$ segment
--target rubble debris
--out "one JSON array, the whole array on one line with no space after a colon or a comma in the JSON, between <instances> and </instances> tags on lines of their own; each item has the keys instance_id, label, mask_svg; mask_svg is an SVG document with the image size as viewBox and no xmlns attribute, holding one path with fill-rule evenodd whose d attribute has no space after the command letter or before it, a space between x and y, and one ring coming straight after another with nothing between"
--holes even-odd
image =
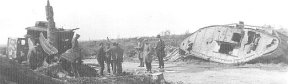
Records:
<instances>
[{"instance_id":1,"label":"rubble debris","mask_svg":"<svg viewBox=\"0 0 288 84\"><path fill-rule=\"evenodd\" d=\"M166 61L173 61L177 60L180 56L179 54L179 50L178 49L174 49L172 52L168 53L166 57L163 59Z\"/></svg>"},{"instance_id":2,"label":"rubble debris","mask_svg":"<svg viewBox=\"0 0 288 84\"><path fill-rule=\"evenodd\" d=\"M62 78L68 76L68 72L64 70L61 66L62 65L56 64L52 64L46 67L41 67L35 70L35 71L48 76L55 78Z\"/></svg>"},{"instance_id":3,"label":"rubble debris","mask_svg":"<svg viewBox=\"0 0 288 84\"><path fill-rule=\"evenodd\" d=\"M16 62L5 57L0 57L0 82L1 84L5 84L4 82L6 81L6 83L9 82L13 82L17 84L68 84L63 81L49 77L33 71L17 63Z\"/></svg>"},{"instance_id":4,"label":"rubble debris","mask_svg":"<svg viewBox=\"0 0 288 84\"><path fill-rule=\"evenodd\" d=\"M98 71L93 68L90 67L90 66L83 64L77 68L78 72L81 78L82 77L94 77L99 76Z\"/></svg>"},{"instance_id":5,"label":"rubble debris","mask_svg":"<svg viewBox=\"0 0 288 84\"><path fill-rule=\"evenodd\" d=\"M164 59L165 61L169 61L173 62L177 61L181 61L188 55L182 54L180 54L184 52L182 51L181 53L181 49L180 49L176 47L168 47L168 48L167 52L168 50L167 55Z\"/></svg>"},{"instance_id":6,"label":"rubble debris","mask_svg":"<svg viewBox=\"0 0 288 84\"><path fill-rule=\"evenodd\" d=\"M168 81L163 80L159 83L152 79L152 75L141 75L129 74L131 75L117 76L116 77L114 76L96 77L82 77L71 79L67 79L67 83L68 82L72 84L171 84L167 82Z\"/></svg>"},{"instance_id":7,"label":"rubble debris","mask_svg":"<svg viewBox=\"0 0 288 84\"><path fill-rule=\"evenodd\" d=\"M154 83L159 84L165 84L165 81L163 73L158 73L160 72L151 74L152 75L152 79Z\"/></svg>"},{"instance_id":8,"label":"rubble debris","mask_svg":"<svg viewBox=\"0 0 288 84\"><path fill-rule=\"evenodd\" d=\"M65 52L72 47L71 40L72 42L72 38L74 35L74 30L78 29L80 28L70 29L56 28L53 16L54 16L53 9L48 0L47 2L46 11L46 17L47 21L37 21L35 25L36 26L26 27L27 33L24 38L8 38L7 49L7 57L19 63L25 62L29 64L29 66L34 65L39 65L40 66L34 67L32 68L34 69L43 66L38 64L42 64L46 62L46 63L50 64L55 63L60 60L57 60L61 54ZM42 52L38 53L43 55L44 56L35 55L31 56L30 54L28 57L28 53L30 53L36 50L33 50L34 46L38 46L39 51L44 51Z\"/></svg>"},{"instance_id":9,"label":"rubble debris","mask_svg":"<svg viewBox=\"0 0 288 84\"><path fill-rule=\"evenodd\" d=\"M72 76L65 70L64 70L60 64L51 64L53 65L49 65L48 67L42 67L36 70L35 71L54 78L59 78L61 79L66 78L70 78L74 76ZM83 64L82 64L76 68L78 72L80 77L95 77L99 76L97 72L99 72L93 68L90 67L90 66Z\"/></svg>"}]
</instances>

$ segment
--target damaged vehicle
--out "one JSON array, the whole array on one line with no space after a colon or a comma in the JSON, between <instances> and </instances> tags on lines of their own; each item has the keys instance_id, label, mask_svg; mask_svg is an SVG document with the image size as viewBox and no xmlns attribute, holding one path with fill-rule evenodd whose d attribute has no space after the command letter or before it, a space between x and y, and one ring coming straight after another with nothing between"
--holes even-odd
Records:
<instances>
[{"instance_id":1,"label":"damaged vehicle","mask_svg":"<svg viewBox=\"0 0 288 84\"><path fill-rule=\"evenodd\" d=\"M259 26L244 25L244 22L239 22L239 24L217 25L208 26L200 29L192 34L192 35L188 37L180 44L180 48L188 54L193 56L207 60L221 63L234 64L244 63L254 61L258 59L256 58L261 58L261 60L267 58L275 58L281 54L285 53L286 52L282 50L287 48L280 48L283 47L287 47L287 42L283 38L287 38L287 35L286 37L274 30L273 29ZM279 53L280 50L283 53Z\"/></svg>"},{"instance_id":2,"label":"damaged vehicle","mask_svg":"<svg viewBox=\"0 0 288 84\"><path fill-rule=\"evenodd\" d=\"M76 30L80 28L69 29L57 28L54 21L53 15L54 15L52 6L50 6L49 0L47 1L46 10L46 17L47 21L37 21L35 25L35 26L28 27L26 28L27 32L24 38L8 38L6 53L7 58L19 63L20 64L24 65L30 69L33 70L43 73L43 74L57 78L59 73L61 72L68 73L66 72L72 73L73 70L75 74L77 70L77 72L78 76L83 77L93 77L97 76L97 71L89 66L81 63L77 64L77 68L73 67L73 69L68 65L73 63L67 63L65 64L62 59L62 61L60 61L61 57L65 55L65 56L69 58L75 57L65 51L67 51L72 48L73 44L72 45L72 41L75 31ZM79 57L80 57L84 56L81 54L81 50L79 47L79 52L77 52L77 56L79 53ZM71 74L68 75L71 76Z\"/></svg>"}]
</instances>

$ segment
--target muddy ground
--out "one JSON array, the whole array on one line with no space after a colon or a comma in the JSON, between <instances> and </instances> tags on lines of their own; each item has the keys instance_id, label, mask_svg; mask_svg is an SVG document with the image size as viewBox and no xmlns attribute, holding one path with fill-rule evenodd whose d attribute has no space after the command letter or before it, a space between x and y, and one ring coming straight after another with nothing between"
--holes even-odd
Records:
<instances>
[{"instance_id":1,"label":"muddy ground","mask_svg":"<svg viewBox=\"0 0 288 84\"><path fill-rule=\"evenodd\" d=\"M287 65L285 64L253 64L235 65L231 65L215 63L205 62L199 62L192 61L188 62L166 62L165 64L164 75L165 80L173 84L288 84L288 72ZM139 63L135 62L124 62L122 66L123 66L123 70L127 72L132 72L135 74L150 74L145 72L145 67L138 67ZM97 66L97 60L95 59L87 59L83 62L90 65L95 65ZM157 62L153 60L152 67L153 72L157 72L159 71ZM95 68L98 69L97 67Z\"/></svg>"}]
</instances>

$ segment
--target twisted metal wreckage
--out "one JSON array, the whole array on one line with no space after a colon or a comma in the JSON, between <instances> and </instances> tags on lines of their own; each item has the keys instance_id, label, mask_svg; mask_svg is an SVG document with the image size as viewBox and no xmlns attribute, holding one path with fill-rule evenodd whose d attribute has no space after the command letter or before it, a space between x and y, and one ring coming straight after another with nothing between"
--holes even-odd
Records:
<instances>
[{"instance_id":1,"label":"twisted metal wreckage","mask_svg":"<svg viewBox=\"0 0 288 84\"><path fill-rule=\"evenodd\" d=\"M37 21L35 25L36 26L28 27L26 28L27 32L27 33L25 36L25 38L8 38L8 42L7 47L8 47L7 52L7 56L11 59L17 59L17 61L21 62L26 60L30 58L25 59L28 53L28 50L30 50L36 46L40 45L43 50L47 56L53 56L58 55L63 53L67 50L71 48L72 44L71 41L73 37L74 33L74 30L76 30L80 28L70 29L56 28L55 25L54 18L53 20L53 15L54 15L52 6L50 6L49 0L47 3L46 10L46 18L48 22L44 21Z\"/></svg>"},{"instance_id":2,"label":"twisted metal wreckage","mask_svg":"<svg viewBox=\"0 0 288 84\"><path fill-rule=\"evenodd\" d=\"M61 67L62 63L59 62L59 59L54 58L60 58L63 55L67 55L67 51L73 46L71 42L74 35L74 31L80 28L70 29L56 28L53 16L54 15L52 6L50 6L49 0L48 0L46 8L46 17L47 21L37 21L35 25L31 27L26 27L27 33L24 38L8 38L7 48L6 52L7 58L1 58L1 65L0 63L1 69L0 80L4 79L6 80L15 82L21 84L24 82L26 84L36 84L33 81L37 84L45 84L45 80L53 80L49 83L46 84L54 84L55 83L51 83L55 79L48 78L44 76L48 74L43 75L39 74L36 74L29 69L41 71L41 67L43 69L44 64L46 64L45 68L50 67L54 68ZM89 77L97 75L97 71L87 65L81 64L75 69L78 69L78 75L82 77L83 76L89 76ZM24 68L26 67L19 65L21 64L28 65L30 69ZM53 75L49 75L50 77L58 73L53 73ZM65 69L62 69L62 72L65 72ZM35 55L27 55L32 53ZM41 80L37 80L38 76ZM32 79L25 80L30 77ZM27 72L27 74L21 72ZM67 74L67 69L65 74ZM58 82L56 84L63 82ZM8 58L9 60L5 60ZM69 56L72 57L74 56Z\"/></svg>"}]
</instances>

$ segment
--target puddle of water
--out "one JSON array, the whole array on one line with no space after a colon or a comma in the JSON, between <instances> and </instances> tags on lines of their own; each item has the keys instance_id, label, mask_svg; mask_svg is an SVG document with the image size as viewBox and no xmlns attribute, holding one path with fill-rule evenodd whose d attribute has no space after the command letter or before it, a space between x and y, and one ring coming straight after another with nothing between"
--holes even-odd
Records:
<instances>
[{"instance_id":1,"label":"puddle of water","mask_svg":"<svg viewBox=\"0 0 288 84\"><path fill-rule=\"evenodd\" d=\"M170 70L164 70L164 72L173 73L173 72L177 72L178 71Z\"/></svg>"}]
</instances>

